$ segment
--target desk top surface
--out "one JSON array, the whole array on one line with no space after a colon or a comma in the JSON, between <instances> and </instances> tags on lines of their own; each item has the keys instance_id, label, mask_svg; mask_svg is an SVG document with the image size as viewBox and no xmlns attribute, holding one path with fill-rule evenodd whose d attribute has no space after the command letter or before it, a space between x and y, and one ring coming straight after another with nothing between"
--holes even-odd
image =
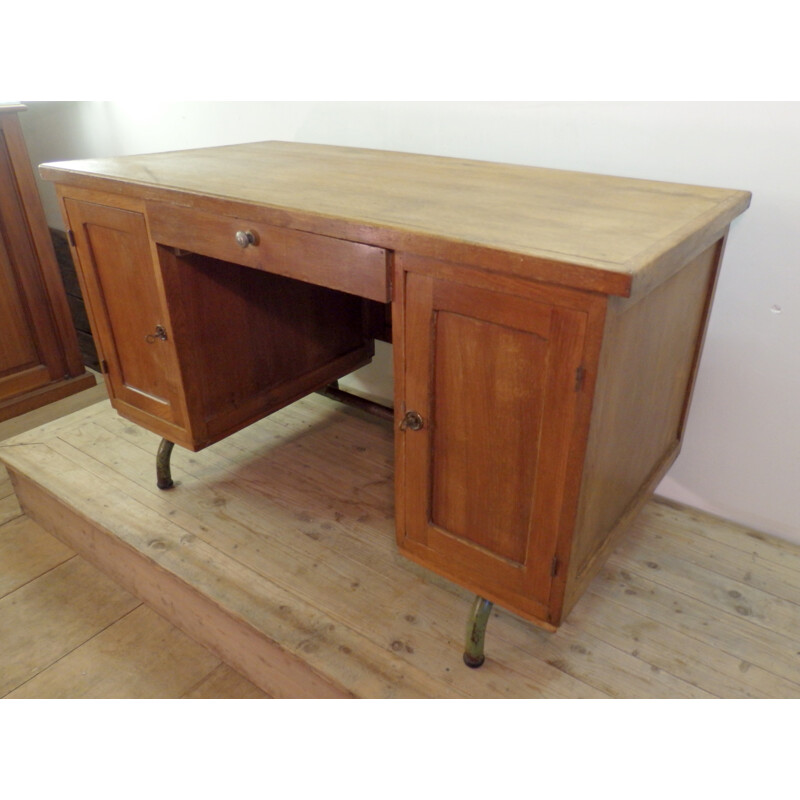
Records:
<instances>
[{"instance_id":1,"label":"desk top surface","mask_svg":"<svg viewBox=\"0 0 800 800\"><path fill-rule=\"evenodd\" d=\"M217 210L241 211L244 206L275 210L282 224L397 249L456 258L499 271L627 296L658 284L674 271L676 263L690 251L711 244L750 203L750 192L478 161L353 148L285 142L262 142L173 152L45 164L40 169L42 176L57 183L115 191L164 202L214 202Z\"/></svg>"}]
</instances>

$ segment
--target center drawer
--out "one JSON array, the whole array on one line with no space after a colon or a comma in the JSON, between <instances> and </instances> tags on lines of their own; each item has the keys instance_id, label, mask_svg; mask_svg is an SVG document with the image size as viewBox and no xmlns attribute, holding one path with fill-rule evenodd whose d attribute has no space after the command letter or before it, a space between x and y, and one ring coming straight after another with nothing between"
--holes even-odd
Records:
<instances>
[{"instance_id":1,"label":"center drawer","mask_svg":"<svg viewBox=\"0 0 800 800\"><path fill-rule=\"evenodd\" d=\"M151 236L155 242L253 268L349 293L384 303L390 302L387 250L378 247L266 224L242 218L220 215L191 208L160 203L147 203L147 214Z\"/></svg>"}]
</instances>

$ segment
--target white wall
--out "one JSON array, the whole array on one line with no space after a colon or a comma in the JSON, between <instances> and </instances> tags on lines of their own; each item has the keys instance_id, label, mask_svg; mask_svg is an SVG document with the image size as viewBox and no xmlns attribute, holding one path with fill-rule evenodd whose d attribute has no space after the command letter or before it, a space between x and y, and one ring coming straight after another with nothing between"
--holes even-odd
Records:
<instances>
[{"instance_id":1,"label":"white wall","mask_svg":"<svg viewBox=\"0 0 800 800\"><path fill-rule=\"evenodd\" d=\"M370 147L491 160L749 190L753 192L752 207L732 226L682 454L659 488L660 494L800 543L800 186L800 103L392 102L301 102L204 103L36 102L21 116L33 162L178 149L266 139L278 139ZM390 350L387 346L352 385L380 398L391 396ZM61 227L50 185L41 186L50 225Z\"/></svg>"}]
</instances>

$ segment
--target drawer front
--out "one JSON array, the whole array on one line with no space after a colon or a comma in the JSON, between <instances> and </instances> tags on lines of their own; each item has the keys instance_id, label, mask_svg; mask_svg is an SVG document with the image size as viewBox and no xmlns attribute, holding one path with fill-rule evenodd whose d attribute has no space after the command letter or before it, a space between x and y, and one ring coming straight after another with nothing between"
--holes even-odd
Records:
<instances>
[{"instance_id":1,"label":"drawer front","mask_svg":"<svg viewBox=\"0 0 800 800\"><path fill-rule=\"evenodd\" d=\"M149 202L147 209L151 235L155 242L364 297L384 303L389 302L388 259L386 249L306 232L279 227L241 218L224 216L189 208Z\"/></svg>"}]
</instances>

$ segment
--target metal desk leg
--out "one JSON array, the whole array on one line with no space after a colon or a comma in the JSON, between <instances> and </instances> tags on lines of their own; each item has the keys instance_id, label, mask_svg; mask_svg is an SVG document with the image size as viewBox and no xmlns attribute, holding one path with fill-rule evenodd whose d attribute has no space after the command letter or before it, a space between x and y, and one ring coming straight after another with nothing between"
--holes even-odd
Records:
<instances>
[{"instance_id":1,"label":"metal desk leg","mask_svg":"<svg viewBox=\"0 0 800 800\"><path fill-rule=\"evenodd\" d=\"M486 627L490 613L493 607L493 603L477 595L468 621L465 650L463 657L464 663L471 668L479 668L484 662L484 643Z\"/></svg>"},{"instance_id":2,"label":"metal desk leg","mask_svg":"<svg viewBox=\"0 0 800 800\"><path fill-rule=\"evenodd\" d=\"M171 476L170 459L174 443L164 438L161 442L158 449L156 461L157 475L157 485L160 490L169 489L174 485Z\"/></svg>"}]
</instances>

